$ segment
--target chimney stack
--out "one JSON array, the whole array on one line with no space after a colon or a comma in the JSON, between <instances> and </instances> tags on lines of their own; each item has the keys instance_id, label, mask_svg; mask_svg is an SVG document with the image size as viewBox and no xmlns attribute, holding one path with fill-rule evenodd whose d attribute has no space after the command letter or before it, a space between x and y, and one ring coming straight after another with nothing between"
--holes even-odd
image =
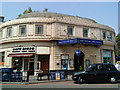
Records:
<instances>
[{"instance_id":1,"label":"chimney stack","mask_svg":"<svg viewBox=\"0 0 120 90\"><path fill-rule=\"evenodd\" d=\"M4 16L0 16L0 23L4 22Z\"/></svg>"}]
</instances>

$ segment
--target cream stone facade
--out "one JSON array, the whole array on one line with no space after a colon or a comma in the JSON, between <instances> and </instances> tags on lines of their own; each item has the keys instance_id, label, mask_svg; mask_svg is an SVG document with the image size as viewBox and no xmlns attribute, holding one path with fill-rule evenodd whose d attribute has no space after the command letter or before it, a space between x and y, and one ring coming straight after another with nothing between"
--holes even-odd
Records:
<instances>
[{"instance_id":1,"label":"cream stone facade","mask_svg":"<svg viewBox=\"0 0 120 90\"><path fill-rule=\"evenodd\" d=\"M17 19L5 22L0 25L0 68L14 68L14 60L20 59L18 60L22 61L22 63L20 68L22 69L20 70L31 70L34 72L30 74L36 74L34 73L38 70L43 70L41 71L47 70L48 72L52 70L74 70L75 66L74 67L75 54L76 50L80 50L84 55L85 56L79 57L77 57L83 61L83 63L81 64L84 69L86 68L86 60L90 60L90 64L99 63L115 63L115 56L114 52L115 42L115 34L114 29L108 26L102 25L93 20L85 18L78 17L60 14L55 13L43 12L35 12L29 14L23 15ZM56 43L61 40L65 40L76 39L74 38L84 39L83 41L87 39L89 42L85 43L71 43L60 45ZM20 50L25 48L30 49L31 46L35 51L36 52L27 52L18 51L19 48ZM103 44L99 45L88 43L93 40L97 40L103 42ZM68 67L63 67L66 65L63 65L62 60L64 61L64 59L62 59L62 55L67 55L68 57L69 58L65 58L67 66ZM84 32L83 28L88 29ZM71 64L72 64L73 62L73 68ZM68 27L70 27L69 31ZM86 36L83 35L88 35ZM27 56L24 55L29 55ZM72 63L69 62L71 61Z\"/></svg>"}]
</instances>

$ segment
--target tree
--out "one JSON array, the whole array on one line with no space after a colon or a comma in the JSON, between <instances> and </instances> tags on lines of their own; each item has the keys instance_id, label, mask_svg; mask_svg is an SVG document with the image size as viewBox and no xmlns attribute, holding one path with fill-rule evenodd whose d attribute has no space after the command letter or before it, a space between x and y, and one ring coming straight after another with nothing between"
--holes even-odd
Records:
<instances>
[{"instance_id":1,"label":"tree","mask_svg":"<svg viewBox=\"0 0 120 90\"><path fill-rule=\"evenodd\" d=\"M27 11L26 9L23 13L24 14L31 13L32 11L31 7L29 7Z\"/></svg>"},{"instance_id":2,"label":"tree","mask_svg":"<svg viewBox=\"0 0 120 90\"><path fill-rule=\"evenodd\" d=\"M48 10L48 8L46 8L42 11L45 12L49 11Z\"/></svg>"},{"instance_id":3,"label":"tree","mask_svg":"<svg viewBox=\"0 0 120 90\"><path fill-rule=\"evenodd\" d=\"M24 14L30 13L33 12L30 6L27 11L26 9L23 13ZM19 17L23 14L19 14L18 17Z\"/></svg>"},{"instance_id":4,"label":"tree","mask_svg":"<svg viewBox=\"0 0 120 90\"><path fill-rule=\"evenodd\" d=\"M18 18L22 15L33 12L40 12L38 11L33 11L31 7L27 8L29 9L23 11L23 14L19 14L18 17ZM48 10L48 8L44 8L43 12L47 12Z\"/></svg>"},{"instance_id":5,"label":"tree","mask_svg":"<svg viewBox=\"0 0 120 90\"><path fill-rule=\"evenodd\" d=\"M117 45L116 51L116 55L119 56L120 56L120 32L116 37L116 47Z\"/></svg>"}]
</instances>

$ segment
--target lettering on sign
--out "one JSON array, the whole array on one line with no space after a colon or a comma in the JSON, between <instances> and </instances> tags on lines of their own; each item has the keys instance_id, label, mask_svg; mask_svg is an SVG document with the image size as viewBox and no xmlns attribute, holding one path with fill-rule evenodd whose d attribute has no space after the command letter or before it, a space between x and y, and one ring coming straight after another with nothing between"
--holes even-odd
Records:
<instances>
[{"instance_id":1,"label":"lettering on sign","mask_svg":"<svg viewBox=\"0 0 120 90\"><path fill-rule=\"evenodd\" d=\"M35 53L35 47L15 47L14 49L13 47L12 53Z\"/></svg>"}]
</instances>

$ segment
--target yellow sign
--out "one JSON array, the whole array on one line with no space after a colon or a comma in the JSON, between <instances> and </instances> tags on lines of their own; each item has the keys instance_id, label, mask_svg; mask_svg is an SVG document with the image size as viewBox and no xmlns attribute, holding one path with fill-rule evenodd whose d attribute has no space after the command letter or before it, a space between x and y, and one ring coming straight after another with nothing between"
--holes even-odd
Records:
<instances>
[{"instance_id":1,"label":"yellow sign","mask_svg":"<svg viewBox=\"0 0 120 90\"><path fill-rule=\"evenodd\" d=\"M56 74L56 80L60 80L60 73L58 71Z\"/></svg>"}]
</instances>

